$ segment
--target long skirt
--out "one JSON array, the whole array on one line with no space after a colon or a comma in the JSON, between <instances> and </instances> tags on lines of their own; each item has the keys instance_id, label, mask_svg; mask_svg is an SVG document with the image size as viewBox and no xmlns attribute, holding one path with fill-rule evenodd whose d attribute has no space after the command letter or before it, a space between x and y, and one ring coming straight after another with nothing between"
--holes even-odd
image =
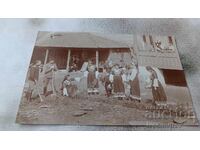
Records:
<instances>
[{"instance_id":1,"label":"long skirt","mask_svg":"<svg viewBox=\"0 0 200 150\"><path fill-rule=\"evenodd\" d=\"M113 78L113 84L114 92L120 94L124 94L125 92L125 90L122 78L120 75L115 75Z\"/></svg>"},{"instance_id":2,"label":"long skirt","mask_svg":"<svg viewBox=\"0 0 200 150\"><path fill-rule=\"evenodd\" d=\"M78 89L76 85L69 85L68 87L67 85L67 90L68 96L74 98L77 94Z\"/></svg>"},{"instance_id":3,"label":"long skirt","mask_svg":"<svg viewBox=\"0 0 200 150\"><path fill-rule=\"evenodd\" d=\"M90 72L88 73L87 82L87 87L93 89L94 88L98 88L98 80L96 79L95 72Z\"/></svg>"},{"instance_id":4,"label":"long skirt","mask_svg":"<svg viewBox=\"0 0 200 150\"><path fill-rule=\"evenodd\" d=\"M158 82L158 87L155 89L156 88L152 87L152 92L154 101L167 101L167 97L165 93L164 89L161 83L160 82L159 80Z\"/></svg>"},{"instance_id":5,"label":"long skirt","mask_svg":"<svg viewBox=\"0 0 200 150\"><path fill-rule=\"evenodd\" d=\"M130 81L130 97L134 99L141 100L140 91L139 80L137 75L134 80Z\"/></svg>"}]
</instances>

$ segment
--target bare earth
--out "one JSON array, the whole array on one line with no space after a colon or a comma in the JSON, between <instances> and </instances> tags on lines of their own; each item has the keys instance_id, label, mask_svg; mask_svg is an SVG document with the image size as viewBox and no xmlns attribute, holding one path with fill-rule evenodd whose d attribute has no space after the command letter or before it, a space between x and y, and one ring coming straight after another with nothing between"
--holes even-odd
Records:
<instances>
[{"instance_id":1,"label":"bare earth","mask_svg":"<svg viewBox=\"0 0 200 150\"><path fill-rule=\"evenodd\" d=\"M119 100L112 98L108 98L100 96L92 96L88 97L84 96L74 99L66 97L61 96L57 97L54 95L50 95L46 97L44 102L40 102L38 98L32 101L33 102L28 102L24 99L22 99L16 122L23 124L55 124L78 125L171 125L175 125L174 126L182 124L187 125L194 125L196 121L195 117L190 117L190 119L183 117L178 117L174 115L169 115L169 113L164 113L160 112L159 107L155 108L151 103L150 100L148 101L137 102L128 100ZM179 122L175 122L178 118Z\"/></svg>"}]
</instances>

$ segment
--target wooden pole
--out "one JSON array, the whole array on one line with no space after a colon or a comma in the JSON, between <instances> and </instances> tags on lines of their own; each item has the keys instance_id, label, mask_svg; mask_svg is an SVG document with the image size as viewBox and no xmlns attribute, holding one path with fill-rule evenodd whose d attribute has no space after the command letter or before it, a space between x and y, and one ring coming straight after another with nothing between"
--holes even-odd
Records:
<instances>
[{"instance_id":1,"label":"wooden pole","mask_svg":"<svg viewBox=\"0 0 200 150\"><path fill-rule=\"evenodd\" d=\"M49 50L47 48L46 53L44 63L44 65L46 65L48 58Z\"/></svg>"},{"instance_id":2,"label":"wooden pole","mask_svg":"<svg viewBox=\"0 0 200 150\"><path fill-rule=\"evenodd\" d=\"M69 69L70 58L71 56L70 57L71 54L71 50L69 48L68 52L67 63L66 70L68 73Z\"/></svg>"},{"instance_id":3,"label":"wooden pole","mask_svg":"<svg viewBox=\"0 0 200 150\"><path fill-rule=\"evenodd\" d=\"M98 71L99 65L99 52L100 51L96 50L96 67Z\"/></svg>"},{"instance_id":4,"label":"wooden pole","mask_svg":"<svg viewBox=\"0 0 200 150\"><path fill-rule=\"evenodd\" d=\"M49 52L49 50L47 48L46 51L45 58L43 66L42 75L44 75L45 67L47 63Z\"/></svg>"},{"instance_id":5,"label":"wooden pole","mask_svg":"<svg viewBox=\"0 0 200 150\"><path fill-rule=\"evenodd\" d=\"M40 82L42 83L42 87L43 87L43 80L45 75L45 67L46 67L47 61L48 60L49 50L48 49L46 49L45 60L44 60L43 68L42 68L41 78L39 77L39 81L38 81L40 83ZM43 101L43 99L40 97L40 100ZM38 89L38 94L39 94L39 89ZM39 96L41 96L39 95ZM42 80L42 81L41 81Z\"/></svg>"}]
</instances>

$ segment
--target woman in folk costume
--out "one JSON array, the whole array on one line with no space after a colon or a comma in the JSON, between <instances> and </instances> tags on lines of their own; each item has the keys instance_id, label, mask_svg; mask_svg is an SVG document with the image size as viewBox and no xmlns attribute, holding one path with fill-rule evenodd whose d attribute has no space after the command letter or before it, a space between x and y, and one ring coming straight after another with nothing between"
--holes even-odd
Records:
<instances>
[{"instance_id":1,"label":"woman in folk costume","mask_svg":"<svg viewBox=\"0 0 200 150\"><path fill-rule=\"evenodd\" d=\"M146 69L150 74L151 85L153 97L153 101L154 103L158 101L167 101L167 98L163 87L160 81L159 80L156 72L152 67L148 66L147 65Z\"/></svg>"},{"instance_id":2,"label":"woman in folk costume","mask_svg":"<svg viewBox=\"0 0 200 150\"><path fill-rule=\"evenodd\" d=\"M137 64L132 63L130 66L129 82L130 84L130 99L133 100L141 101L140 91L139 80L139 69Z\"/></svg>"},{"instance_id":3,"label":"woman in folk costume","mask_svg":"<svg viewBox=\"0 0 200 150\"><path fill-rule=\"evenodd\" d=\"M115 95L115 97L117 97L119 99L123 99L125 96L125 90L123 82L121 69L120 69L118 64L116 64L113 68L113 75L114 73L113 80L113 87Z\"/></svg>"},{"instance_id":4,"label":"woman in folk costume","mask_svg":"<svg viewBox=\"0 0 200 150\"><path fill-rule=\"evenodd\" d=\"M96 70L96 66L93 64L92 63L90 60L88 63L88 68L87 83L88 92L89 96L91 94L97 94L99 93L98 88L98 72Z\"/></svg>"}]
</instances>

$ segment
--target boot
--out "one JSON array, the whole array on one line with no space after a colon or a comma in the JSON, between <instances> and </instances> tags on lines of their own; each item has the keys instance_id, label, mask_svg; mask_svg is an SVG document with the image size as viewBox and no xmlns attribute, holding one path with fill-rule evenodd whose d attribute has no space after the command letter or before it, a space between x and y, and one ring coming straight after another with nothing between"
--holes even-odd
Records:
<instances>
[{"instance_id":1,"label":"boot","mask_svg":"<svg viewBox=\"0 0 200 150\"><path fill-rule=\"evenodd\" d=\"M43 93L46 97L47 93L47 87L44 87L43 92Z\"/></svg>"}]
</instances>

